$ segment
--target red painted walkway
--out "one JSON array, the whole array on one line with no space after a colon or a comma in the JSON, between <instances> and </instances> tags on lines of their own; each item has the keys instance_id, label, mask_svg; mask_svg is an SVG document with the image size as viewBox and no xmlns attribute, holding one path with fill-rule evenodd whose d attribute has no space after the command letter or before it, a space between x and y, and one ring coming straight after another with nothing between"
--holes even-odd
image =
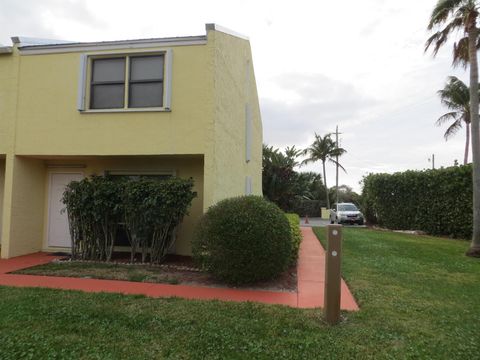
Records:
<instances>
[{"instance_id":1,"label":"red painted walkway","mask_svg":"<svg viewBox=\"0 0 480 360\"><path fill-rule=\"evenodd\" d=\"M7 273L20 269L47 263L53 260L54 256L44 253L39 253L17 257L6 260L0 260L0 285L23 287L40 287L70 290L78 290L88 292L104 292L130 294L141 294L153 297L178 297L190 299L215 299L229 301L251 301L272 304L280 304L293 307L306 308L323 307L325 253L311 228L302 228L303 239L300 249L297 273L298 281L298 292L283 292L248 290L223 288L214 288L195 286L146 283L111 280L77 278L12 274ZM347 286L342 279L342 293L341 306L343 310L357 311L359 308Z\"/></svg>"}]
</instances>

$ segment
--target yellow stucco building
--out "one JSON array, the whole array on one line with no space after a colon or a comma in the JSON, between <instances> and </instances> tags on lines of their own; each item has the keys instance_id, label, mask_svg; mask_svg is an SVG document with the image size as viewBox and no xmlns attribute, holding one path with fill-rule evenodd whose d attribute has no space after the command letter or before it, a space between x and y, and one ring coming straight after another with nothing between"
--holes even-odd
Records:
<instances>
[{"instance_id":1,"label":"yellow stucco building","mask_svg":"<svg viewBox=\"0 0 480 360\"><path fill-rule=\"evenodd\" d=\"M206 35L199 36L86 43L59 42L25 38L12 38L13 46L0 47L0 199L1 257L6 258L39 251L66 251L69 247L68 223L60 200L65 186L70 181L95 174L193 177L198 196L193 202L190 212L178 229L174 252L180 254L190 254L190 242L195 224L208 207L224 198L246 194L261 194L262 127L249 40L215 24L206 24Z\"/></svg>"}]
</instances>

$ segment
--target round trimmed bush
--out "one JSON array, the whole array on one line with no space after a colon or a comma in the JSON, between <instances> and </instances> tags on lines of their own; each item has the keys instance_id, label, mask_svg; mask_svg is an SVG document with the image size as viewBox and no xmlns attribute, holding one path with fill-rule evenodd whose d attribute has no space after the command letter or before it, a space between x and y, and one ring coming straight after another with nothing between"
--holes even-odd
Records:
<instances>
[{"instance_id":1,"label":"round trimmed bush","mask_svg":"<svg viewBox=\"0 0 480 360\"><path fill-rule=\"evenodd\" d=\"M283 272L288 267L292 249L291 233L288 220L279 207L259 196L243 196L224 200L211 207L206 213L198 224L192 246L193 257L199 265L215 277L230 284L246 284L271 279Z\"/></svg>"}]
</instances>

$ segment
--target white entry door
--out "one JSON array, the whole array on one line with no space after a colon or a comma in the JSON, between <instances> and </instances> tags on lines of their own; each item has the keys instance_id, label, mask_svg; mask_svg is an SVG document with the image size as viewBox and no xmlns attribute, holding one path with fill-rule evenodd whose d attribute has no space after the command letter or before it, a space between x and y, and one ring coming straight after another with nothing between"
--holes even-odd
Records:
<instances>
[{"instance_id":1,"label":"white entry door","mask_svg":"<svg viewBox=\"0 0 480 360\"><path fill-rule=\"evenodd\" d=\"M55 247L71 247L71 239L69 230L68 219L66 211L62 211L65 207L62 201L63 193L67 184L74 180L80 180L83 178L83 174L79 173L50 173L49 196L49 208L48 231L48 246Z\"/></svg>"}]
</instances>

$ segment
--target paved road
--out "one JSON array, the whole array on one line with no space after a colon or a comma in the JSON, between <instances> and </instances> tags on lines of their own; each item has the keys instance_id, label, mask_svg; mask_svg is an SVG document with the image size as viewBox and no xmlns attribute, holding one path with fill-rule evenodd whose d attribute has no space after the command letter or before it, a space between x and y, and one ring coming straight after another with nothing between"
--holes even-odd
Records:
<instances>
[{"instance_id":1,"label":"paved road","mask_svg":"<svg viewBox=\"0 0 480 360\"><path fill-rule=\"evenodd\" d=\"M319 217L317 218L318 217L314 218L308 218L309 223L307 225L305 222L305 218L301 218L300 222L300 226L313 227L322 227L330 224L330 221L327 219L323 219ZM358 225L343 225L346 226L365 227L367 227L364 225L360 226Z\"/></svg>"},{"instance_id":2,"label":"paved road","mask_svg":"<svg viewBox=\"0 0 480 360\"><path fill-rule=\"evenodd\" d=\"M306 224L305 222L305 218L301 218L300 223L301 226L309 226L311 227L324 226L328 225L330 223L328 219L323 219L319 217L313 218L308 217L309 224Z\"/></svg>"}]
</instances>

